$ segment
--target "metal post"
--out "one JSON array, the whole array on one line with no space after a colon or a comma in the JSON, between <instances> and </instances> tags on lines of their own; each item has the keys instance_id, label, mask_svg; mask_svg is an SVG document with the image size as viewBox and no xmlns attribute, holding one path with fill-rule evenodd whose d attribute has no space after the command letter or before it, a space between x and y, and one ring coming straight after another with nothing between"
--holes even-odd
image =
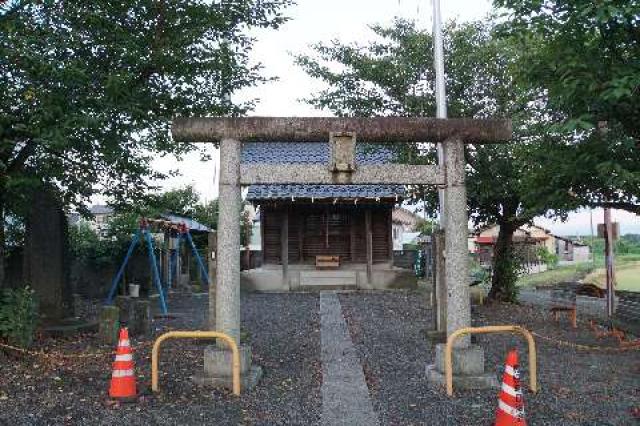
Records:
<instances>
[{"instance_id":1,"label":"metal post","mask_svg":"<svg viewBox=\"0 0 640 426\"><path fill-rule=\"evenodd\" d=\"M168 314L164 293L161 282L157 264L154 251L153 241L150 233L148 228L144 228L142 232L146 238L148 245L148 251L149 259L151 264L153 279L157 288L159 295L160 302L162 311L164 315Z\"/></svg>"},{"instance_id":2,"label":"metal post","mask_svg":"<svg viewBox=\"0 0 640 426\"><path fill-rule=\"evenodd\" d=\"M281 257L282 269L283 281L285 288L289 288L289 250L288 246L289 236L289 210L285 207L282 218L281 227Z\"/></svg>"},{"instance_id":3,"label":"metal post","mask_svg":"<svg viewBox=\"0 0 640 426\"><path fill-rule=\"evenodd\" d=\"M607 317L609 321L609 326L613 328L612 321L614 312L615 280L614 250L613 249L614 238L611 220L611 208L604 208L604 227L605 249L606 286L607 292ZM605 140L608 132L608 124L606 121L598 122L598 130L601 137Z\"/></svg>"},{"instance_id":4,"label":"metal post","mask_svg":"<svg viewBox=\"0 0 640 426\"><path fill-rule=\"evenodd\" d=\"M472 327L464 328L457 330L448 337L445 352L445 365L446 383L447 395L453 396L452 350L455 340L468 334L505 333L518 333L524 336L528 345L528 354L530 381L530 390L534 393L538 393L537 378L537 355L535 341L531 332L522 327L508 325L502 326L498 325L496 326Z\"/></svg>"},{"instance_id":5,"label":"metal post","mask_svg":"<svg viewBox=\"0 0 640 426\"><path fill-rule=\"evenodd\" d=\"M208 274L210 278L210 282L208 288L209 299L208 316L208 321L207 325L209 330L216 330L216 322L215 324L216 313L215 304L216 296L217 266L216 257L217 235L215 231L210 231L208 238Z\"/></svg>"},{"instance_id":6,"label":"metal post","mask_svg":"<svg viewBox=\"0 0 640 426\"><path fill-rule=\"evenodd\" d=\"M200 272L200 276L202 282L203 278L207 284L210 284L210 280L206 269L199 254L190 233L187 229L186 233L187 239L192 249L192 251L196 259Z\"/></svg>"},{"instance_id":7,"label":"metal post","mask_svg":"<svg viewBox=\"0 0 640 426\"><path fill-rule=\"evenodd\" d=\"M372 245L372 217L370 208L365 210L365 227L366 249L366 257L367 263L366 267L367 281L368 284L371 284L372 280L372 266L373 262Z\"/></svg>"},{"instance_id":8,"label":"metal post","mask_svg":"<svg viewBox=\"0 0 640 426\"><path fill-rule=\"evenodd\" d=\"M172 276L173 272L174 256L175 253L173 249L169 248L168 249L168 255L167 280L166 279L167 285L167 289L168 293L169 291L172 287Z\"/></svg>"},{"instance_id":9,"label":"metal post","mask_svg":"<svg viewBox=\"0 0 640 426\"><path fill-rule=\"evenodd\" d=\"M180 276L182 268L181 246L182 238L181 234L182 233L178 232L176 243L175 254L175 263L174 267L175 271L175 284L180 288Z\"/></svg>"},{"instance_id":10,"label":"metal post","mask_svg":"<svg viewBox=\"0 0 640 426\"><path fill-rule=\"evenodd\" d=\"M239 217L241 206L240 172L241 141L226 138L220 142L219 214L217 250L218 262L215 308L217 330L229 334L238 344L240 336L240 222Z\"/></svg>"},{"instance_id":11,"label":"metal post","mask_svg":"<svg viewBox=\"0 0 640 426\"><path fill-rule=\"evenodd\" d=\"M441 22L440 0L433 0L433 31L434 66L436 78L435 83L436 107L436 118L447 119L446 90L444 65L443 42ZM446 194L446 189L439 189L440 219L440 227L445 229L446 225L445 202ZM437 146L438 162L440 165L444 164L444 149L441 142Z\"/></svg>"},{"instance_id":12,"label":"metal post","mask_svg":"<svg viewBox=\"0 0 640 426\"><path fill-rule=\"evenodd\" d=\"M240 396L241 384L240 376L241 374L241 361L239 349L233 338L223 333L212 331L170 331L157 338L152 348L152 360L151 373L152 391L157 393L159 388L158 383L158 370L160 349L163 342L169 339L183 339L187 338L194 339L210 339L215 338L229 346L231 353L231 362L233 386L233 392L236 396Z\"/></svg>"},{"instance_id":13,"label":"metal post","mask_svg":"<svg viewBox=\"0 0 640 426\"><path fill-rule=\"evenodd\" d=\"M604 223L605 255L606 280L607 298L607 317L610 324L613 318L614 310L614 265L613 242L614 240L611 219L611 209L605 207L604 212Z\"/></svg>"},{"instance_id":14,"label":"metal post","mask_svg":"<svg viewBox=\"0 0 640 426\"><path fill-rule=\"evenodd\" d=\"M593 209L590 209L590 222L591 242L590 248L591 254L591 262L594 269L595 271L595 260L594 241L594 237L593 216Z\"/></svg>"},{"instance_id":15,"label":"metal post","mask_svg":"<svg viewBox=\"0 0 640 426\"><path fill-rule=\"evenodd\" d=\"M436 118L446 119L447 115L443 44L441 20L440 0L433 0L433 27L432 31L433 39L435 79L436 111ZM446 331L446 308L447 300L442 297L436 297L433 301L433 309L438 318L435 329L442 332ZM447 201L447 188L438 188L439 212L439 227L444 230L447 228L447 215L446 211ZM447 294L446 280L444 276L446 273L446 262L441 262L438 272L442 273L443 279L437 276L434 282L434 293L439 296L443 296ZM445 151L442 143L437 143L437 152L438 164L441 166L445 165ZM442 255L443 246L437 243L436 247L439 252L433 253L439 260Z\"/></svg>"},{"instance_id":16,"label":"metal post","mask_svg":"<svg viewBox=\"0 0 640 426\"><path fill-rule=\"evenodd\" d=\"M113 300L117 286L121 278L123 277L126 266L139 240L140 236L140 227L136 232L133 237L124 260L113 281L112 286L108 294L106 301L107 306L113 304Z\"/></svg>"}]
</instances>

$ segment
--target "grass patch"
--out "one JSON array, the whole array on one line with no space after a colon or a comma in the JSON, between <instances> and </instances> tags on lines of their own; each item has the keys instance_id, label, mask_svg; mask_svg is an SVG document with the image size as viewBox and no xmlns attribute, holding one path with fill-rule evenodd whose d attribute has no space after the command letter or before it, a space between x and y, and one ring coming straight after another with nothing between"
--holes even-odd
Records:
<instances>
[{"instance_id":1,"label":"grass patch","mask_svg":"<svg viewBox=\"0 0 640 426\"><path fill-rule=\"evenodd\" d=\"M520 277L517 283L518 287L537 286L551 286L562 282L582 280L599 286L605 288L605 278L604 259L596 257L596 268L589 262L572 265L560 266L552 270ZM636 254L629 254L616 257L616 270L617 290L631 291L640 292L640 257Z\"/></svg>"},{"instance_id":2,"label":"grass patch","mask_svg":"<svg viewBox=\"0 0 640 426\"><path fill-rule=\"evenodd\" d=\"M591 263L582 263L574 265L559 266L554 269L539 273L526 275L523 276L518 279L517 285L521 287L534 286L554 285L563 282L580 280L587 276L592 271L592 267Z\"/></svg>"},{"instance_id":3,"label":"grass patch","mask_svg":"<svg viewBox=\"0 0 640 426\"><path fill-rule=\"evenodd\" d=\"M636 262L623 262L625 263L616 262L616 280L617 284L616 289L620 290L640 292L640 261ZM604 268L599 268L585 277L585 282L589 282L604 288L605 286L606 272Z\"/></svg>"},{"instance_id":4,"label":"grass patch","mask_svg":"<svg viewBox=\"0 0 640 426\"><path fill-rule=\"evenodd\" d=\"M634 264L640 261L640 254L632 253L626 254L616 254L615 259L616 267L621 268L625 266L630 264ZM597 268L604 268L605 265L604 256L603 254L596 254L595 259L595 264Z\"/></svg>"}]
</instances>

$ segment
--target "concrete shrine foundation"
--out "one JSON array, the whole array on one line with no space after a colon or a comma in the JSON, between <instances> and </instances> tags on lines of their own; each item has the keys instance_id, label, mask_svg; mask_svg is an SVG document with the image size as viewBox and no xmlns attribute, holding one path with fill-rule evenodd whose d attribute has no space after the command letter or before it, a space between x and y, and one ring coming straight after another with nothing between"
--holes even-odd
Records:
<instances>
[{"instance_id":1,"label":"concrete shrine foundation","mask_svg":"<svg viewBox=\"0 0 640 426\"><path fill-rule=\"evenodd\" d=\"M371 282L367 281L367 264L356 264L346 265L334 270L317 270L314 265L289 265L287 279L284 278L282 267L278 265L264 265L260 268L243 271L241 275L241 285L243 290L254 291L306 291L336 289L359 289L363 290L382 289L416 288L417 280L412 270L394 267L390 263L374 264L372 269Z\"/></svg>"}]
</instances>

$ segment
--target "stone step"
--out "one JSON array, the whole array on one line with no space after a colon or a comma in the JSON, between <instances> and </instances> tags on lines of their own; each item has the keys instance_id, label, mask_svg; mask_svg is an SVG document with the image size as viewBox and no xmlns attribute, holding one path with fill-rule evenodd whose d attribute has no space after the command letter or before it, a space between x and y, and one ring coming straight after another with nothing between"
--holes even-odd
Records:
<instances>
[{"instance_id":1,"label":"stone step","mask_svg":"<svg viewBox=\"0 0 640 426\"><path fill-rule=\"evenodd\" d=\"M300 271L300 287L345 287L349 288L357 286L357 271L328 271Z\"/></svg>"}]
</instances>

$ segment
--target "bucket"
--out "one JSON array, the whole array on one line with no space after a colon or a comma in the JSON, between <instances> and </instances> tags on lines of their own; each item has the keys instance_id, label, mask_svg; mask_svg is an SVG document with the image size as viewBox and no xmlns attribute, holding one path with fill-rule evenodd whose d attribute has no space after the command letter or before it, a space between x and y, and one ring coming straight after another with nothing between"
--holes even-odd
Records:
<instances>
[{"instance_id":1,"label":"bucket","mask_svg":"<svg viewBox=\"0 0 640 426\"><path fill-rule=\"evenodd\" d=\"M129 293L130 297L134 298L138 298L139 296L140 285L131 283L130 285L129 283Z\"/></svg>"}]
</instances>

